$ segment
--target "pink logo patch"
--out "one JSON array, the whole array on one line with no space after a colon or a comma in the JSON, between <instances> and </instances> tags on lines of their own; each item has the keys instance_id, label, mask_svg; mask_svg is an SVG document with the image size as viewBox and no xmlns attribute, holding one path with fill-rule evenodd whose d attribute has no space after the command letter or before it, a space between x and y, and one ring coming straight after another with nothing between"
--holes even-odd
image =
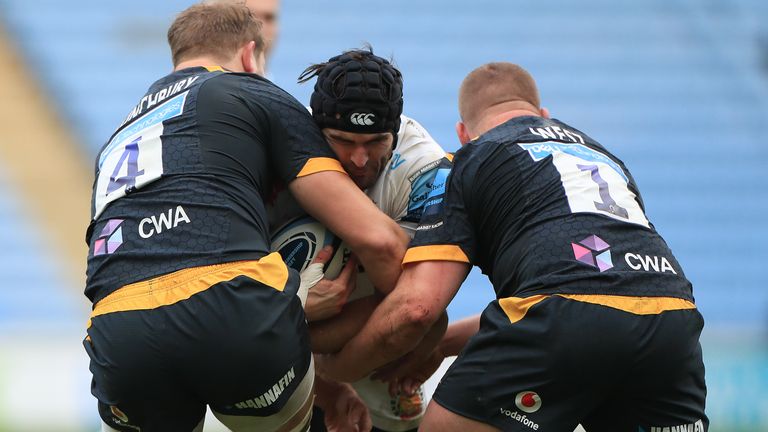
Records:
<instances>
[{"instance_id":1,"label":"pink logo patch","mask_svg":"<svg viewBox=\"0 0 768 432\"><path fill-rule=\"evenodd\" d=\"M610 245L596 235L591 235L582 240L577 243L571 243L575 259L583 263L597 268L602 272L607 270L613 268L610 250L609 249Z\"/></svg>"}]
</instances>

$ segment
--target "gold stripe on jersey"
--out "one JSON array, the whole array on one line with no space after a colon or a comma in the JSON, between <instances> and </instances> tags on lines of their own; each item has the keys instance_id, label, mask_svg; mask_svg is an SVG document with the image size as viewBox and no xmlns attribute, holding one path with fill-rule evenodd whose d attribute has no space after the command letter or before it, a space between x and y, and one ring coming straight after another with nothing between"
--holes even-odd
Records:
<instances>
[{"instance_id":1,"label":"gold stripe on jersey","mask_svg":"<svg viewBox=\"0 0 768 432\"><path fill-rule=\"evenodd\" d=\"M446 153L445 157L448 161L453 162L454 158L454 153L449 153L451 152L447 153Z\"/></svg>"},{"instance_id":2,"label":"gold stripe on jersey","mask_svg":"<svg viewBox=\"0 0 768 432\"><path fill-rule=\"evenodd\" d=\"M147 310L169 305L185 300L196 294L206 290L216 284L234 279L239 276L246 276L275 289L280 291L284 291L289 275L286 265L278 253L272 253L258 260L239 261L184 269L152 279L127 285L109 294L95 305L90 318L116 312L136 310Z\"/></svg>"},{"instance_id":3,"label":"gold stripe on jersey","mask_svg":"<svg viewBox=\"0 0 768 432\"><path fill-rule=\"evenodd\" d=\"M407 250L403 259L402 264L406 264L414 262L427 261L455 261L469 263L469 259L459 246L453 245L429 245L425 246L418 246L410 248Z\"/></svg>"},{"instance_id":4,"label":"gold stripe on jersey","mask_svg":"<svg viewBox=\"0 0 768 432\"><path fill-rule=\"evenodd\" d=\"M223 72L227 72L220 66L204 66L204 68L210 72L220 71Z\"/></svg>"},{"instance_id":5,"label":"gold stripe on jersey","mask_svg":"<svg viewBox=\"0 0 768 432\"><path fill-rule=\"evenodd\" d=\"M314 158L309 158L297 176L297 178L324 171L336 171L347 174L341 165L339 161L333 158L325 157L318 157Z\"/></svg>"},{"instance_id":6,"label":"gold stripe on jersey","mask_svg":"<svg viewBox=\"0 0 768 432\"><path fill-rule=\"evenodd\" d=\"M511 324L521 320L526 314L531 307L549 297L549 295L536 295L524 298L512 297L503 298L499 299L499 304L509 319Z\"/></svg>"},{"instance_id":7,"label":"gold stripe on jersey","mask_svg":"<svg viewBox=\"0 0 768 432\"><path fill-rule=\"evenodd\" d=\"M666 311L696 309L696 305L686 299L667 297L641 297L606 295L578 294L556 294L557 296L576 301L600 305L620 310L637 315L656 315ZM499 298L499 304L512 324L523 319L530 308L545 299L551 297L550 295L536 295L523 298L515 297Z\"/></svg>"},{"instance_id":8,"label":"gold stripe on jersey","mask_svg":"<svg viewBox=\"0 0 768 432\"><path fill-rule=\"evenodd\" d=\"M696 305L685 299L669 297L645 297L602 295L574 294L558 294L559 296L573 300L605 306L621 310L639 315L652 315L659 314L666 311L690 309L696 309Z\"/></svg>"}]
</instances>

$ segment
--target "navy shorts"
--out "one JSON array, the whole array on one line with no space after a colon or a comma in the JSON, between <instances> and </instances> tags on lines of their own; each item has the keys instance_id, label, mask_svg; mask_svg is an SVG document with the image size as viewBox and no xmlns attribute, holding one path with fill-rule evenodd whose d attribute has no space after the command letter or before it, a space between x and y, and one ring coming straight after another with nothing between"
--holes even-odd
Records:
<instances>
[{"instance_id":1,"label":"navy shorts","mask_svg":"<svg viewBox=\"0 0 768 432\"><path fill-rule=\"evenodd\" d=\"M442 379L434 395L434 401L452 412L508 431L570 432L580 423L590 432L615 432L662 431L661 427L687 426L679 430L705 432L709 422L704 412L706 391L699 335L703 326L703 319L696 309L668 310L660 313L640 315L601 305L551 295L529 308L522 319L513 323L496 301L483 312L479 332L473 337Z\"/></svg>"},{"instance_id":2,"label":"navy shorts","mask_svg":"<svg viewBox=\"0 0 768 432\"><path fill-rule=\"evenodd\" d=\"M311 359L308 331L300 300L295 294L299 282L298 273L279 266L272 256L272 263L244 261L184 270L147 281L123 287L96 304L84 345L91 360L92 392L98 400L101 418L114 429L151 431L192 430L204 417L207 404L216 412L229 415L266 416L279 412L308 371Z\"/></svg>"}]
</instances>

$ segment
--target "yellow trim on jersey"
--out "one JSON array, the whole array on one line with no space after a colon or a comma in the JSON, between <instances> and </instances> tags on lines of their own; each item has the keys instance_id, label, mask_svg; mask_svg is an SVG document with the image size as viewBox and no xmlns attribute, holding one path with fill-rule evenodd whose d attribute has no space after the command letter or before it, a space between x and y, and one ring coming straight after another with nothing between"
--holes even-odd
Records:
<instances>
[{"instance_id":1,"label":"yellow trim on jersey","mask_svg":"<svg viewBox=\"0 0 768 432\"><path fill-rule=\"evenodd\" d=\"M625 296L578 294L555 294L559 296L571 300L600 305L613 308L637 315L655 315L663 312L676 310L697 309L694 303L683 299L670 297L641 297ZM545 299L551 297L550 295L536 295L523 298L515 297L499 298L499 303L512 324L523 319L531 307Z\"/></svg>"},{"instance_id":2,"label":"yellow trim on jersey","mask_svg":"<svg viewBox=\"0 0 768 432\"><path fill-rule=\"evenodd\" d=\"M573 300L605 306L621 310L639 315L650 315L659 314L666 311L690 309L694 309L697 307L691 302L681 298L665 297L644 297L601 295L569 294L558 294L559 296Z\"/></svg>"},{"instance_id":3,"label":"yellow trim on jersey","mask_svg":"<svg viewBox=\"0 0 768 432\"><path fill-rule=\"evenodd\" d=\"M454 158L454 153L449 153L451 152L447 153L446 152L445 158L449 160L451 162L453 162Z\"/></svg>"},{"instance_id":4,"label":"yellow trim on jersey","mask_svg":"<svg viewBox=\"0 0 768 432\"><path fill-rule=\"evenodd\" d=\"M289 275L286 265L278 253L274 252L258 260L240 261L184 269L152 279L127 285L111 293L97 303L92 312L90 318L109 313L134 310L147 310L169 305L185 300L196 294L206 290L215 284L231 280L239 276L244 275L273 288L280 291L284 291Z\"/></svg>"},{"instance_id":5,"label":"yellow trim on jersey","mask_svg":"<svg viewBox=\"0 0 768 432\"><path fill-rule=\"evenodd\" d=\"M209 72L213 72L217 71L226 72L221 66L204 66Z\"/></svg>"},{"instance_id":6,"label":"yellow trim on jersey","mask_svg":"<svg viewBox=\"0 0 768 432\"><path fill-rule=\"evenodd\" d=\"M549 297L549 295L535 295L533 296L524 298L512 297L499 299L499 304L509 319L511 324L520 321L526 314L531 307Z\"/></svg>"},{"instance_id":7,"label":"yellow trim on jersey","mask_svg":"<svg viewBox=\"0 0 768 432\"><path fill-rule=\"evenodd\" d=\"M459 246L453 245L430 245L426 246L420 246L409 248L406 252L402 262L402 264L424 261L455 261L469 263L469 259Z\"/></svg>"},{"instance_id":8,"label":"yellow trim on jersey","mask_svg":"<svg viewBox=\"0 0 768 432\"><path fill-rule=\"evenodd\" d=\"M336 171L347 174L337 159L326 157L315 157L308 160L296 177L297 178L324 171Z\"/></svg>"}]
</instances>

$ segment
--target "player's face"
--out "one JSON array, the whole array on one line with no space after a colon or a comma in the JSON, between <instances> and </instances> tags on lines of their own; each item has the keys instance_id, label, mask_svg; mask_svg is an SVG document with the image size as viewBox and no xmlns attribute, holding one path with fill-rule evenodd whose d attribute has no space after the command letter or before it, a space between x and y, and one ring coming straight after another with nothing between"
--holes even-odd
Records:
<instances>
[{"instance_id":1,"label":"player's face","mask_svg":"<svg viewBox=\"0 0 768 432\"><path fill-rule=\"evenodd\" d=\"M254 17L262 22L262 35L266 43L265 52L268 57L278 33L278 24L279 0L247 0L246 4L251 11Z\"/></svg>"},{"instance_id":2,"label":"player's face","mask_svg":"<svg viewBox=\"0 0 768 432\"><path fill-rule=\"evenodd\" d=\"M323 133L330 146L336 154L344 168L358 187L364 190L372 186L384 168L392 153L393 136L390 132L368 134L348 132L330 128L324 128Z\"/></svg>"}]
</instances>

